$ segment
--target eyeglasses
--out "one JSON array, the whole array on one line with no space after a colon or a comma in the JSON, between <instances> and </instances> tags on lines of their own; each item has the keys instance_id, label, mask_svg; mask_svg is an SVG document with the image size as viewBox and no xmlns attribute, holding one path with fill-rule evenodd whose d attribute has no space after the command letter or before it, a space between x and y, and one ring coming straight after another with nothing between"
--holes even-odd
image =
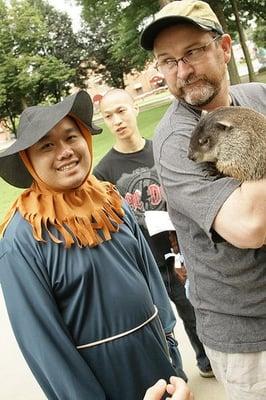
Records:
<instances>
[{"instance_id":1,"label":"eyeglasses","mask_svg":"<svg viewBox=\"0 0 266 400\"><path fill-rule=\"evenodd\" d=\"M177 71L179 62L181 61L185 64L189 64L192 65L200 61L206 50L209 45L214 42L222 36L218 35L215 37L210 41L206 44L200 47L189 50L184 56L178 59L170 58L160 61L156 63L156 69L161 73L164 75Z\"/></svg>"}]
</instances>

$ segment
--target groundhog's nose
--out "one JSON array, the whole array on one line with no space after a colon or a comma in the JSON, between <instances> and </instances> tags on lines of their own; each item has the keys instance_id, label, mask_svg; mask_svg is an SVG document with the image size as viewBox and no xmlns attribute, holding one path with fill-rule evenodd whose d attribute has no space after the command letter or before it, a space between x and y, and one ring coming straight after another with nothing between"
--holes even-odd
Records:
<instances>
[{"instance_id":1,"label":"groundhog's nose","mask_svg":"<svg viewBox=\"0 0 266 400\"><path fill-rule=\"evenodd\" d=\"M189 147L188 151L188 155L187 153L189 159L193 161L195 161L195 155L191 148L192 147Z\"/></svg>"}]
</instances>

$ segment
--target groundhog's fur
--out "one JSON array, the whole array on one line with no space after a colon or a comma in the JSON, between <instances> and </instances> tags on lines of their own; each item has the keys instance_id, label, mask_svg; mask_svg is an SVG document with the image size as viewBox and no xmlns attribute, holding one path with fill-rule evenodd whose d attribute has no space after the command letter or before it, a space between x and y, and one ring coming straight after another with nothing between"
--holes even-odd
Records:
<instances>
[{"instance_id":1,"label":"groundhog's fur","mask_svg":"<svg viewBox=\"0 0 266 400\"><path fill-rule=\"evenodd\" d=\"M221 174L233 177L242 181L249 180L257 180L266 177L266 118L264 115L246 107L222 107L203 116L194 130L192 134L189 147L188 156L191 160L198 162L212 162Z\"/></svg>"}]
</instances>

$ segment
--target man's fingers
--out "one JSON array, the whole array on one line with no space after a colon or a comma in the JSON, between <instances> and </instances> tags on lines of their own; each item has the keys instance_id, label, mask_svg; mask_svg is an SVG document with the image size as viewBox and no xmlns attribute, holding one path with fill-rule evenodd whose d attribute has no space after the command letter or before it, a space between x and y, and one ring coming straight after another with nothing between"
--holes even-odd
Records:
<instances>
[{"instance_id":1,"label":"man's fingers","mask_svg":"<svg viewBox=\"0 0 266 400\"><path fill-rule=\"evenodd\" d=\"M170 384L168 384L166 389L168 394L172 395L171 399L174 400L193 400L193 395L188 386L184 381L183 379L176 377L171 377L170 380Z\"/></svg>"},{"instance_id":2,"label":"man's fingers","mask_svg":"<svg viewBox=\"0 0 266 400\"><path fill-rule=\"evenodd\" d=\"M151 387L147 390L145 396L143 400L161 400L161 399L165 392L166 388L166 381L162 379L161 379L158 381Z\"/></svg>"}]
</instances>

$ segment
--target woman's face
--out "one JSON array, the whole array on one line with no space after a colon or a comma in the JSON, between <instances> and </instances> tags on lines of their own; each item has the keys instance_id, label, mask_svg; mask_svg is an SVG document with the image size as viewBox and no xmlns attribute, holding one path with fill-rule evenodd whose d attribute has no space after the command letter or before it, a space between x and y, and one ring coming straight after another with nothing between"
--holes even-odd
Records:
<instances>
[{"instance_id":1,"label":"woman's face","mask_svg":"<svg viewBox=\"0 0 266 400\"><path fill-rule=\"evenodd\" d=\"M89 173L91 165L91 157L87 143L74 120L69 117L65 117L52 129L45 136L32 146L27 149L27 155L36 173L42 181L55 191L62 191L74 189L80 186L84 181Z\"/></svg>"}]
</instances>

